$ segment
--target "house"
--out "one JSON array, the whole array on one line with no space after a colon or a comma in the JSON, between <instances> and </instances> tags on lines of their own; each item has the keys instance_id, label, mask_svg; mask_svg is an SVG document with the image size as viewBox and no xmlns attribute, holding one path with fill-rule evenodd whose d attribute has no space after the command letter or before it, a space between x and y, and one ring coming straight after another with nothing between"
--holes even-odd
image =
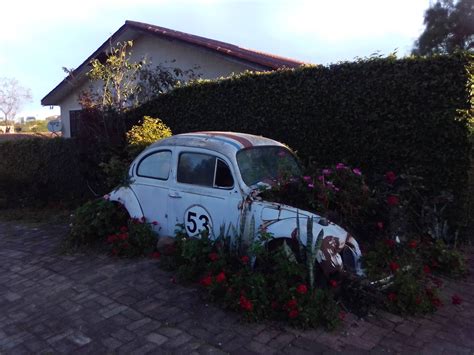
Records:
<instances>
[{"instance_id":1,"label":"house","mask_svg":"<svg viewBox=\"0 0 474 355\"><path fill-rule=\"evenodd\" d=\"M202 79L213 79L248 70L257 71L270 71L285 67L290 68L297 67L305 63L299 61L244 48L231 44L153 25L132 21L127 21L76 69L41 100L42 105L60 105L61 112L63 136L68 137L74 136L76 127L74 122L79 119L78 113L81 109L77 96L90 85L87 80L86 74L90 69L90 60L103 58L112 44L129 40L133 40L131 60L138 61L145 57L149 59L156 65L173 61L172 66L185 70L198 67Z\"/></svg>"}]
</instances>

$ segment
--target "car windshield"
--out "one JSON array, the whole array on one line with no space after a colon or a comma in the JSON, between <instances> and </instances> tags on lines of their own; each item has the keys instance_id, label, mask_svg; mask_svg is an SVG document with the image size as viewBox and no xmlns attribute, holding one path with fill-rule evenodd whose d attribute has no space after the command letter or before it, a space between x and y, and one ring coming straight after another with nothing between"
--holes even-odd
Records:
<instances>
[{"instance_id":1,"label":"car windshield","mask_svg":"<svg viewBox=\"0 0 474 355\"><path fill-rule=\"evenodd\" d=\"M241 150L237 154L237 161L242 178L247 185L251 186L259 182L268 183L270 184L280 178L286 177L301 176L301 170L294 155L286 148L279 146L258 146Z\"/></svg>"}]
</instances>

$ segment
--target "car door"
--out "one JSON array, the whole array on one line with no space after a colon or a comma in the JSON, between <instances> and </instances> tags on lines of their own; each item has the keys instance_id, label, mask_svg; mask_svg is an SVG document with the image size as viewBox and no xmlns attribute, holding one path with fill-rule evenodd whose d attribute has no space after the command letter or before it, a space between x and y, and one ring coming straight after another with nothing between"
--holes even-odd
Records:
<instances>
[{"instance_id":1,"label":"car door","mask_svg":"<svg viewBox=\"0 0 474 355\"><path fill-rule=\"evenodd\" d=\"M141 206L145 217L148 222L158 222L158 225L154 226L155 231L161 236L166 236L170 235L169 226L167 215L168 211L168 198L169 184L172 174L172 149L156 149L144 155L135 167L132 188L136 195Z\"/></svg>"},{"instance_id":2,"label":"car door","mask_svg":"<svg viewBox=\"0 0 474 355\"><path fill-rule=\"evenodd\" d=\"M222 228L226 232L233 227L237 228L239 213L238 206L241 199L240 189L236 184L231 164L221 154L203 149L188 149L184 148L176 148L175 156L177 169L174 178L174 185L169 192L169 229L182 226L189 236L197 236L206 229L212 237L218 237Z\"/></svg>"}]
</instances>

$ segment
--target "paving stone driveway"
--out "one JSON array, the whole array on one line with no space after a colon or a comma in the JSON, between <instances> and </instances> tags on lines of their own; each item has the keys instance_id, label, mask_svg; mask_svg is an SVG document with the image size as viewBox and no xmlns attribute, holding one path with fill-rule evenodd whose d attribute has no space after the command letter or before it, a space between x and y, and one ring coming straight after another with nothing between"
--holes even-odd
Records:
<instances>
[{"instance_id":1,"label":"paving stone driveway","mask_svg":"<svg viewBox=\"0 0 474 355\"><path fill-rule=\"evenodd\" d=\"M95 353L221 353L289 353L293 354L345 352L406 353L474 353L474 279L472 275L465 281L447 284L447 296L457 291L465 301L461 306L450 305L450 301L437 313L428 317L407 320L384 312L360 320L349 314L343 328L332 334L321 330L299 331L276 323L252 324L240 322L237 315L223 311L203 301L197 289L174 284L170 280L172 275L159 269L153 260L120 260L101 255L76 254L71 256L60 255L57 250L61 236L66 233L66 226L52 226L37 228L11 223L0 222L0 353ZM470 253L470 269L474 270L474 253Z\"/></svg>"}]
</instances>

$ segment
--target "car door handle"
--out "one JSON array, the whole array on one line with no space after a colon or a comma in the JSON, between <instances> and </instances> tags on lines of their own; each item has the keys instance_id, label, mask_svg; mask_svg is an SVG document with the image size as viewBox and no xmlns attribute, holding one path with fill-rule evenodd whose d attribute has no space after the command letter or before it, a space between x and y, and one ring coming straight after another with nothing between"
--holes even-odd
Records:
<instances>
[{"instance_id":1,"label":"car door handle","mask_svg":"<svg viewBox=\"0 0 474 355\"><path fill-rule=\"evenodd\" d=\"M170 192L169 195L169 197L174 198L182 198L182 196L177 192Z\"/></svg>"}]
</instances>

